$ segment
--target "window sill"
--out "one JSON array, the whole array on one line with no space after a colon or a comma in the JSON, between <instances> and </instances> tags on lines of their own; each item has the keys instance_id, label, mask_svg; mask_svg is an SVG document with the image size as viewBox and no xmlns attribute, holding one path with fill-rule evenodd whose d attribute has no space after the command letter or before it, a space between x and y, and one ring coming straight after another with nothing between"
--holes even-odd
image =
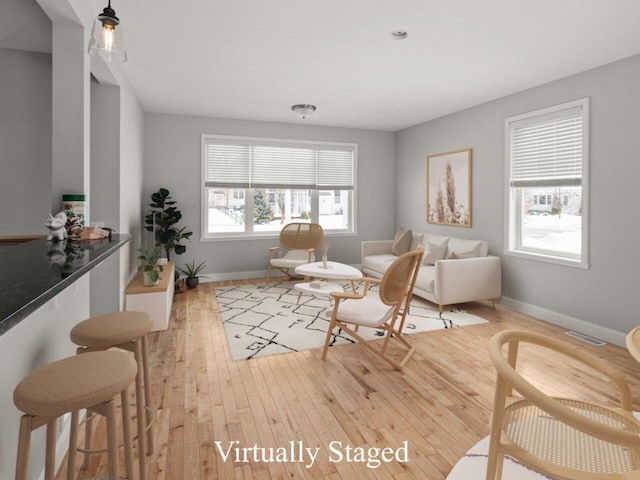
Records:
<instances>
[{"instance_id":1,"label":"window sill","mask_svg":"<svg viewBox=\"0 0 640 480\"><path fill-rule=\"evenodd\" d=\"M246 234L236 234L209 236L200 237L200 242L234 241L239 241L262 240L269 239L274 240L277 242L279 238L279 232L273 232L275 233L255 234L250 235ZM324 237L328 238L357 236L357 232L333 232L324 230Z\"/></svg>"},{"instance_id":2,"label":"window sill","mask_svg":"<svg viewBox=\"0 0 640 480\"><path fill-rule=\"evenodd\" d=\"M583 269L589 269L589 265L586 261L555 256L549 254L535 253L526 251L514 250L503 250L504 255L549 263Z\"/></svg>"}]
</instances>

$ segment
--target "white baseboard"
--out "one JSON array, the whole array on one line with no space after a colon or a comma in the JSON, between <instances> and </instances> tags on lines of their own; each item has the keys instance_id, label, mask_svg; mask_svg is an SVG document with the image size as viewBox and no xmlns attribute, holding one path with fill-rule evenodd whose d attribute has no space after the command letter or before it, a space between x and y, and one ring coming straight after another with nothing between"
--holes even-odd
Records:
<instances>
[{"instance_id":1,"label":"white baseboard","mask_svg":"<svg viewBox=\"0 0 640 480\"><path fill-rule=\"evenodd\" d=\"M527 314L561 327L576 331L609 343L623 347L625 347L625 342L626 334L609 328L598 325L576 318L550 310L507 297L502 297L499 303L516 311Z\"/></svg>"}]
</instances>

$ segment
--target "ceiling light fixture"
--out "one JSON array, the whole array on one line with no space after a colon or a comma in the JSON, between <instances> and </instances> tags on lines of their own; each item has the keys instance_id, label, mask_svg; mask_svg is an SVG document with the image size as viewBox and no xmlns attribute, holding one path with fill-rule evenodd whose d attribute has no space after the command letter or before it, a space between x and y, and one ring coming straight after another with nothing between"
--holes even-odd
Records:
<instances>
[{"instance_id":1,"label":"ceiling light fixture","mask_svg":"<svg viewBox=\"0 0 640 480\"><path fill-rule=\"evenodd\" d=\"M109 0L108 4L98 16L94 22L88 49L88 53L93 56L97 55L108 61L126 62L127 55L123 45L123 36L122 27L116 28L120 22L115 12L111 7Z\"/></svg>"},{"instance_id":2,"label":"ceiling light fixture","mask_svg":"<svg viewBox=\"0 0 640 480\"><path fill-rule=\"evenodd\" d=\"M397 30L391 32L391 37L395 40L403 40L407 38L408 34L408 32L404 30Z\"/></svg>"},{"instance_id":3,"label":"ceiling light fixture","mask_svg":"<svg viewBox=\"0 0 640 480\"><path fill-rule=\"evenodd\" d=\"M316 110L316 106L308 104L299 104L291 106L291 109L297 116L303 120L312 115Z\"/></svg>"}]
</instances>

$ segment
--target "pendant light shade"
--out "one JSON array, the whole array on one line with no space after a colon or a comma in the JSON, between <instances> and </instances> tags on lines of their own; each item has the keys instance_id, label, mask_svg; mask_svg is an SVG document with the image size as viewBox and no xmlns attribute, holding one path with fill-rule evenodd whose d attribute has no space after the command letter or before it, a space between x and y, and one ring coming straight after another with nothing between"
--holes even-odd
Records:
<instances>
[{"instance_id":1,"label":"pendant light shade","mask_svg":"<svg viewBox=\"0 0 640 480\"><path fill-rule=\"evenodd\" d=\"M104 8L102 13L98 15L93 25L88 51L90 55L96 55L101 57L108 61L121 62L126 62L127 56L123 42L123 31L115 11L111 7L109 0L108 6Z\"/></svg>"}]
</instances>

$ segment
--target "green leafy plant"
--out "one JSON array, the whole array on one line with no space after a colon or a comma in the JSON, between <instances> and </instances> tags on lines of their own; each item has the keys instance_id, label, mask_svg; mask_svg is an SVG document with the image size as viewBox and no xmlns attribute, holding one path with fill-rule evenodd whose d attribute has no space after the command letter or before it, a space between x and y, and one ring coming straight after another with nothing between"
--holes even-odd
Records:
<instances>
[{"instance_id":1,"label":"green leafy plant","mask_svg":"<svg viewBox=\"0 0 640 480\"><path fill-rule=\"evenodd\" d=\"M141 264L137 267L139 272L141 270L148 274L149 279L155 282L159 280L159 273L163 271L164 267L158 263L161 252L161 246L157 246L150 251L143 249L136 250L141 254L137 257Z\"/></svg>"},{"instance_id":2,"label":"green leafy plant","mask_svg":"<svg viewBox=\"0 0 640 480\"><path fill-rule=\"evenodd\" d=\"M197 266L195 266L195 260L190 263L186 263L184 268L178 268L179 271L183 273L189 278L197 278L199 273L205 268L206 264L204 261Z\"/></svg>"},{"instance_id":3,"label":"green leafy plant","mask_svg":"<svg viewBox=\"0 0 640 480\"><path fill-rule=\"evenodd\" d=\"M186 227L178 228L177 225L182 218L182 212L175 207L176 201L172 200L169 191L165 188L161 188L150 196L152 201L149 205L153 211L145 216L145 229L151 232L155 232L155 245L163 247L168 261L172 253L181 254L186 251L186 247L180 242L185 239L190 239L193 232L187 230Z\"/></svg>"}]
</instances>

